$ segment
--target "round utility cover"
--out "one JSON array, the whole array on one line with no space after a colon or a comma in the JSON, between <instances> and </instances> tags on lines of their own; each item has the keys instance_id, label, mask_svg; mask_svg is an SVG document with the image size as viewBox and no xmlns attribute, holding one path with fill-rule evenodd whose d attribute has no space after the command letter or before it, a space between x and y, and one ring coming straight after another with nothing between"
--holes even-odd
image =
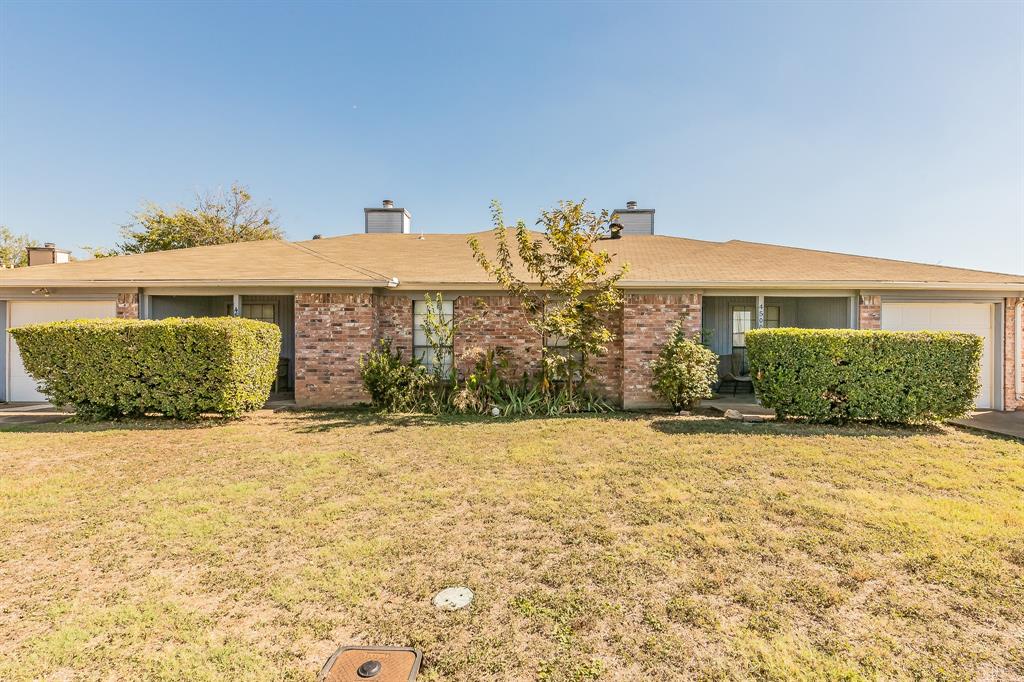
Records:
<instances>
[{"instance_id":1,"label":"round utility cover","mask_svg":"<svg viewBox=\"0 0 1024 682\"><path fill-rule=\"evenodd\" d=\"M461 609L467 607L472 601L474 597L473 591L467 587L449 587L439 592L433 599L433 604L438 610L452 611Z\"/></svg>"}]
</instances>

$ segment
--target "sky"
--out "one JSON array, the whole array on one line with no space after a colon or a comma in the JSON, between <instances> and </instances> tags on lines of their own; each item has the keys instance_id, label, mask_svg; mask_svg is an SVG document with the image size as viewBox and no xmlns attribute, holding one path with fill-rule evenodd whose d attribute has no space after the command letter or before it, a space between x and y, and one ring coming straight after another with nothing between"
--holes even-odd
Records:
<instances>
[{"instance_id":1,"label":"sky","mask_svg":"<svg viewBox=\"0 0 1024 682\"><path fill-rule=\"evenodd\" d=\"M656 210L656 232L707 240L738 239L1024 274L1024 3L425 3L26 3L0 0L0 225L64 247L109 246L144 200L169 207L191 204L195 193L244 183L259 201L273 205L290 240L362 231L363 209L389 197L410 211L417 232L461 232L489 228L489 201L501 199L508 217L535 221L539 211L563 199L586 199L592 208L622 208L629 199Z\"/></svg>"}]
</instances>

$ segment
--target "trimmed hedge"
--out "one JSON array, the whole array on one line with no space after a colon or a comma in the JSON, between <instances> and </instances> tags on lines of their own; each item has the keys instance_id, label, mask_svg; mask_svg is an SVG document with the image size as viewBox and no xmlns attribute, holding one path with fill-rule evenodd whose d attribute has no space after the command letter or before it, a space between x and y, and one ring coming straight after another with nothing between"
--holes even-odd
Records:
<instances>
[{"instance_id":1,"label":"trimmed hedge","mask_svg":"<svg viewBox=\"0 0 1024 682\"><path fill-rule=\"evenodd\" d=\"M895 423L922 423L961 416L972 410L978 390L983 341L978 335L947 332L903 332L824 329L758 329L747 333L747 352L755 389L762 404L775 410L779 418L790 416L804 417L813 422L840 422L852 420L867 420Z\"/></svg>"},{"instance_id":2,"label":"trimmed hedge","mask_svg":"<svg viewBox=\"0 0 1024 682\"><path fill-rule=\"evenodd\" d=\"M156 321L103 319L67 321L23 326L9 330L17 342L25 368L41 385L41 391L56 405L74 405L79 415L97 418L112 418L157 413L181 419L192 419L205 412L233 416L264 405L276 376L281 340L280 330L276 325L242 318L216 318L172 318Z\"/></svg>"}]
</instances>

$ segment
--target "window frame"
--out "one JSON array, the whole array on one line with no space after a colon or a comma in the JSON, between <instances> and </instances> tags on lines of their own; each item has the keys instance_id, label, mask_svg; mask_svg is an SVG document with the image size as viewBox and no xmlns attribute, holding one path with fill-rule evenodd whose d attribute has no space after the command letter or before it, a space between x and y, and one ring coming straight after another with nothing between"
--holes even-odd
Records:
<instances>
[{"instance_id":1,"label":"window frame","mask_svg":"<svg viewBox=\"0 0 1024 682\"><path fill-rule=\"evenodd\" d=\"M732 348L746 348L745 338L745 334L755 328L754 305L733 305L730 309L730 339ZM747 328L742 331L737 331L737 319L736 314L740 312L748 313ZM742 343L736 343L738 333L741 337Z\"/></svg>"},{"instance_id":2,"label":"window frame","mask_svg":"<svg viewBox=\"0 0 1024 682\"><path fill-rule=\"evenodd\" d=\"M246 302L242 301L240 309L239 316L245 319L251 319L259 321L268 322L275 324L279 324L278 319L278 307L277 303L272 301L268 302L266 301ZM261 317L251 317L246 315L245 312L247 306L269 306L272 311L273 317L270 321Z\"/></svg>"},{"instance_id":3,"label":"window frame","mask_svg":"<svg viewBox=\"0 0 1024 682\"><path fill-rule=\"evenodd\" d=\"M433 348L426 340L426 334L423 330L421 318L425 316L426 300L425 296L414 297L411 311L412 317L412 357L419 360L431 373L435 371L435 359L433 355ZM454 299L447 299L442 292L437 292L441 297L442 315L448 318L448 325L452 329L451 344L447 346L447 357L442 362L442 376L450 377L454 369L455 314L454 305ZM423 343L417 343L418 334L422 334ZM418 306L424 310L421 314L416 311ZM446 312L450 308L451 312Z\"/></svg>"}]
</instances>

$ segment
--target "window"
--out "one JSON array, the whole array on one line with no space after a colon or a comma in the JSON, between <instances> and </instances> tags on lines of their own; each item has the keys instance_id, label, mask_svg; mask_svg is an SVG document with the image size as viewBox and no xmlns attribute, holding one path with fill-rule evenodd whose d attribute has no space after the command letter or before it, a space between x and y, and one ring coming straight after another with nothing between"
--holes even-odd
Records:
<instances>
[{"instance_id":1,"label":"window","mask_svg":"<svg viewBox=\"0 0 1024 682\"><path fill-rule=\"evenodd\" d=\"M442 358L435 357L435 351L429 342L427 332L424 328L424 322L427 317L428 307L426 300L415 300L413 307L413 353L429 370L434 371L437 366L446 376L452 372L454 324L454 316L453 301L433 299L439 302L441 319L448 328L441 333L443 343Z\"/></svg>"},{"instance_id":2,"label":"window","mask_svg":"<svg viewBox=\"0 0 1024 682\"><path fill-rule=\"evenodd\" d=\"M752 329L754 311L753 306L735 306L732 310L732 347L745 347L745 334Z\"/></svg>"},{"instance_id":3,"label":"window","mask_svg":"<svg viewBox=\"0 0 1024 682\"><path fill-rule=\"evenodd\" d=\"M567 338L558 335L545 335L543 341L544 346L549 358L560 357L564 363L560 369L556 367L554 374L551 378L557 383L562 382L567 378L566 373L570 364L575 368L574 373L578 380L583 359L583 352L570 350Z\"/></svg>"},{"instance_id":4,"label":"window","mask_svg":"<svg viewBox=\"0 0 1024 682\"><path fill-rule=\"evenodd\" d=\"M766 306L765 317L765 328L779 328L781 319L781 310L780 306Z\"/></svg>"},{"instance_id":5,"label":"window","mask_svg":"<svg viewBox=\"0 0 1024 682\"><path fill-rule=\"evenodd\" d=\"M241 317L271 323L276 323L276 305L273 303L242 303Z\"/></svg>"}]
</instances>

